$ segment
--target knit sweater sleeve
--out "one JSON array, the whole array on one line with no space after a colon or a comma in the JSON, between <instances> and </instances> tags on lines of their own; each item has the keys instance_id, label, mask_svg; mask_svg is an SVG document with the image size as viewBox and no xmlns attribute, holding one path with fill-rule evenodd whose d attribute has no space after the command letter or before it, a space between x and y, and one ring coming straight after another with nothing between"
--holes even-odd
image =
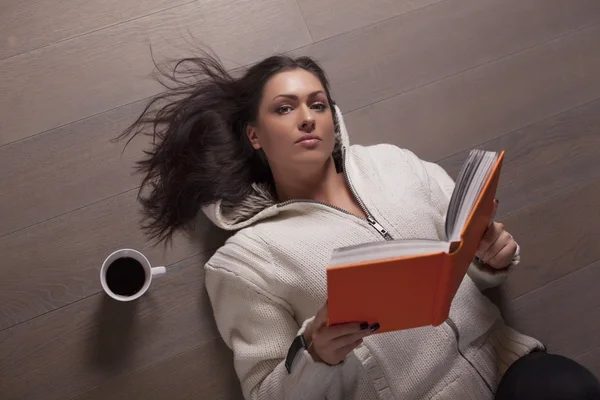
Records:
<instances>
[{"instance_id":1,"label":"knit sweater sleeve","mask_svg":"<svg viewBox=\"0 0 600 400\"><path fill-rule=\"evenodd\" d=\"M446 211L453 191L455 183L445 170L437 164L419 159L416 155L406 150L405 151L417 166L417 167L428 181L432 192L440 189L443 194L443 209ZM467 272L469 276L480 290L484 290L502 284L512 270L512 267L519 263L520 259L520 248L517 246L517 251L513 258L512 262L507 268L500 270L496 270L476 260L471 263Z\"/></svg>"},{"instance_id":2,"label":"knit sweater sleeve","mask_svg":"<svg viewBox=\"0 0 600 400\"><path fill-rule=\"evenodd\" d=\"M293 311L287 302L262 288L260 275L255 272L265 267L258 263L269 263L268 257L264 254L260 254L251 246L240 246L230 243L221 248L209 261L205 266L205 282L218 328L224 340L233 353L235 369L239 379L245 399L261 400L300 399L325 398L328 385L335 368L322 363L315 362L306 350L300 351L292 365L290 374L285 367L285 360L289 347L296 336L303 330L293 317Z\"/></svg>"}]
</instances>

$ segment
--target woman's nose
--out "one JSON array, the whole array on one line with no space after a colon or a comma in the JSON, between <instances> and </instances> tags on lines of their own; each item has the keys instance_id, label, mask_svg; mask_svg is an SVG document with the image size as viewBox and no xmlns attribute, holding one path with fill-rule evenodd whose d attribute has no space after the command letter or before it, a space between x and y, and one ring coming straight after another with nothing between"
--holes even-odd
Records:
<instances>
[{"instance_id":1,"label":"woman's nose","mask_svg":"<svg viewBox=\"0 0 600 400\"><path fill-rule=\"evenodd\" d=\"M315 127L315 121L311 111L308 107L302 107L301 119L299 129L306 132L311 132Z\"/></svg>"},{"instance_id":2,"label":"woman's nose","mask_svg":"<svg viewBox=\"0 0 600 400\"><path fill-rule=\"evenodd\" d=\"M315 128L315 123L314 119L310 118L311 119L307 119L303 120L300 126L300 130L304 131L305 132L310 132L314 130Z\"/></svg>"}]
</instances>

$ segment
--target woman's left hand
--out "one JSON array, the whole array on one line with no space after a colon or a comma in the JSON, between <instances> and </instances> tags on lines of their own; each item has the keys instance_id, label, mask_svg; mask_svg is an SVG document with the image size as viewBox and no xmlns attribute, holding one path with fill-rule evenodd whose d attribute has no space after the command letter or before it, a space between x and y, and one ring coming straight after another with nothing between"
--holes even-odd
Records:
<instances>
[{"instance_id":1,"label":"woman's left hand","mask_svg":"<svg viewBox=\"0 0 600 400\"><path fill-rule=\"evenodd\" d=\"M476 254L479 259L486 264L495 269L504 269L510 265L517 250L518 246L512 235L505 230L503 223L492 221L484 234Z\"/></svg>"}]
</instances>

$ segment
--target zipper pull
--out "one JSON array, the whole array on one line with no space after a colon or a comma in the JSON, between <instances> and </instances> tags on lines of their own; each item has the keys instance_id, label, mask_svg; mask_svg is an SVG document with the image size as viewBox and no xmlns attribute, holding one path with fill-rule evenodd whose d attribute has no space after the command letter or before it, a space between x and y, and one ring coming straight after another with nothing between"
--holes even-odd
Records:
<instances>
[{"instance_id":1,"label":"zipper pull","mask_svg":"<svg viewBox=\"0 0 600 400\"><path fill-rule=\"evenodd\" d=\"M375 220L372 217L368 216L367 218L367 222L375 229L386 239L387 239L389 235L387 231L384 229L382 225L381 225Z\"/></svg>"}]
</instances>

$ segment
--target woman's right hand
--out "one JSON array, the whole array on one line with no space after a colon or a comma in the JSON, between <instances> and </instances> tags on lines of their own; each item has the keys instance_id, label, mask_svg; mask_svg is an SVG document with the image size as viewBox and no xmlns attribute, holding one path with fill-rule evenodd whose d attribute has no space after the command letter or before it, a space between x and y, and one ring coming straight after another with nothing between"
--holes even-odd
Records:
<instances>
[{"instance_id":1,"label":"woman's right hand","mask_svg":"<svg viewBox=\"0 0 600 400\"><path fill-rule=\"evenodd\" d=\"M364 337L368 336L374 332L379 328L379 324L374 324L370 326L366 322L362 323L350 323L327 326L328 312L326 303L317 313L314 319L307 327L304 333L304 337L308 343L308 351L314 361L321 362L331 365L336 365L344 361L348 354L361 344Z\"/></svg>"}]
</instances>

